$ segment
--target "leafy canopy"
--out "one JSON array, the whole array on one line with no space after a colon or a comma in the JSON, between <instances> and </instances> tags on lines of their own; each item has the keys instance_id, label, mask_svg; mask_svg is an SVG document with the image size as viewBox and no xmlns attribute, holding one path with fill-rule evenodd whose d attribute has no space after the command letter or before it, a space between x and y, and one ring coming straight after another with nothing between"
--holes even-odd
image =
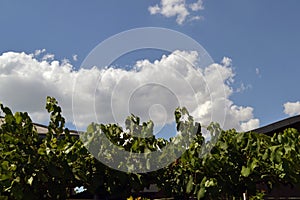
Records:
<instances>
[{"instance_id":1,"label":"leafy canopy","mask_svg":"<svg viewBox=\"0 0 300 200\"><path fill-rule=\"evenodd\" d=\"M244 191L252 198L260 198L279 184L286 184L295 185L299 183L300 177L300 133L294 129L287 129L282 133L275 133L272 137L251 132L239 133L234 130L223 131L217 123L212 123L207 129L211 135L209 141L205 140L202 133L200 124L193 119L185 108L179 108L175 110L175 121L179 134L175 137L167 140L153 136L153 121L141 122L139 118L133 115L128 117L125 122L125 129L116 124L99 124L93 123L89 125L86 132L80 134L81 138L72 134L65 126L65 120L62 115L62 111L55 98L47 97L46 108L50 115L50 119L45 136L39 135L27 112L14 112L0 103L0 107L5 116L1 119L0 136L0 199L66 199L73 193L73 189L77 186L84 186L89 193L108 198L124 199L155 183L166 196L172 196L179 199L187 199L191 197L210 199L241 199ZM118 151L108 151L112 146L127 152L129 156L119 160L118 169L109 168L110 162L113 166ZM164 161L168 162L168 166L152 171L150 170L158 166ZM95 157L95 153L101 156L101 163ZM153 157L153 152L161 152L158 157ZM136 159L136 155L142 154L144 158ZM103 141L104 135L108 140ZM92 148L93 154L89 152Z\"/></svg>"}]
</instances>

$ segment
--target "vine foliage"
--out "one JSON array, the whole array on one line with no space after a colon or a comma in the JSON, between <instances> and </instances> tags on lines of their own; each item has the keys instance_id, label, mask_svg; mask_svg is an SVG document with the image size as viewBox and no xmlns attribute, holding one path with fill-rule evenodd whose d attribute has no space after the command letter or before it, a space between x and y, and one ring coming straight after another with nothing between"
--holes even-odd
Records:
<instances>
[{"instance_id":1,"label":"vine foliage","mask_svg":"<svg viewBox=\"0 0 300 200\"><path fill-rule=\"evenodd\" d=\"M217 123L212 123L207 129L211 139L207 141L202 133L200 124L193 119L185 108L176 108L175 113L175 124L178 132L177 136L169 139L157 138L153 134L153 121L141 122L138 116L131 115L126 120L124 129L117 124L100 124L92 123L88 126L87 131L81 134L81 138L73 136L65 126L65 120L55 98L47 97L46 108L50 115L50 119L45 136L39 135L35 126L26 112L14 112L0 103L0 107L5 116L1 119L0 136L0 199L66 199L72 194L75 187L83 186L89 193L107 198L125 199L148 187L152 184L156 184L165 196L171 196L180 199L187 199L191 197L199 199L241 199L245 192L251 199L260 199L278 185L282 184L294 186L298 184L300 179L300 135L298 131L290 128L281 133L274 133L273 137L252 132L240 133L233 129L224 132ZM120 169L126 168L128 172L113 169L98 161L87 149L97 147L97 153L102 156L106 163L114 162L114 151L107 152L111 144L133 155L140 153L145 155L142 161L126 157L119 165ZM155 171L144 173L133 173L137 170L148 169L159 164L162 160L175 157L176 159L170 161L169 165ZM171 143L177 144L169 148L157 157L156 162L151 162L151 152L160 151ZM109 143L102 141L98 135L102 135L109 139ZM176 151L185 151L180 157L176 157Z\"/></svg>"}]
</instances>

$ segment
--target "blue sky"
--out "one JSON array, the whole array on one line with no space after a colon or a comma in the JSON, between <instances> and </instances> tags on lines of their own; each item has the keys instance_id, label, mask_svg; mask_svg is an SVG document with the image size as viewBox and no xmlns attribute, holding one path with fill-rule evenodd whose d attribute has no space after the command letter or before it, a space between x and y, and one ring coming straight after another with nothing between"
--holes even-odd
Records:
<instances>
[{"instance_id":1,"label":"blue sky","mask_svg":"<svg viewBox=\"0 0 300 200\"><path fill-rule=\"evenodd\" d=\"M229 97L236 105L253 107L253 116L259 119L261 126L278 120L300 112L300 94L298 89L300 70L299 62L300 52L300 0L281 1L277 0L254 0L250 1L230 0L225 1L207 0L202 1L204 8L194 12L190 11L190 15L180 25L176 20L177 16L169 17L159 14L150 14L149 7L157 5L161 7L161 2L157 0L142 0L122 1L118 0L102 1L13 1L0 1L0 55L6 52L24 52L29 55L39 49L45 49L49 53L55 55L55 60L69 59L72 66L78 69L84 59L95 46L109 37L126 30L143 27L161 27L179 31L193 38L205 48L215 62L220 63L225 56L232 60L232 68L234 72L234 82L231 86L234 92ZM159 59L161 54L147 53L148 59ZM294 103L285 114L283 105L288 102ZM201 16L201 20L189 20L194 16ZM1 92L0 99L9 105L8 98L1 99ZM186 5L197 1L185 1ZM76 60L71 59L73 55L78 55ZM128 59L129 65L134 61Z\"/></svg>"}]
</instances>

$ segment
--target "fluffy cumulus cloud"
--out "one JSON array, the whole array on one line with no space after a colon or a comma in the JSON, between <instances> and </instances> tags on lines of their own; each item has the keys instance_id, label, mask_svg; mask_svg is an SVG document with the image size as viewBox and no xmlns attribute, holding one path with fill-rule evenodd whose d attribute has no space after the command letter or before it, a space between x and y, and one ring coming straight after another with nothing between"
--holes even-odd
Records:
<instances>
[{"instance_id":1,"label":"fluffy cumulus cloud","mask_svg":"<svg viewBox=\"0 0 300 200\"><path fill-rule=\"evenodd\" d=\"M296 101L298 102L288 102L284 104L284 113L290 116L299 115L300 115L300 101Z\"/></svg>"},{"instance_id":2,"label":"fluffy cumulus cloud","mask_svg":"<svg viewBox=\"0 0 300 200\"><path fill-rule=\"evenodd\" d=\"M163 56L158 60L151 62L147 60L140 60L129 70L108 67L74 70L72 65L66 61L37 59L35 54L8 52L0 55L0 101L16 110L28 111L34 120L38 122L45 122L48 116L44 108L46 96L53 96L57 98L63 108L64 114L69 122L75 122L81 130L88 124L93 121L104 123L122 123L127 116L133 113L139 116L144 120L152 119L156 124L161 125L174 122L174 111L177 106L186 106L191 114L204 125L208 125L212 121L219 122L224 129L233 128L240 130L249 130L259 127L259 120L253 117L253 108L235 105L230 99L233 90L230 85L235 80L230 58L224 58L220 65L216 63L205 67L197 67L198 59L198 52L176 51L168 55Z\"/></svg>"},{"instance_id":3,"label":"fluffy cumulus cloud","mask_svg":"<svg viewBox=\"0 0 300 200\"><path fill-rule=\"evenodd\" d=\"M38 55L42 52L36 51L35 54L31 54L11 52L3 53L0 57L0 101L6 105L10 106L16 111L28 111L35 121L42 122L47 120L47 114L44 109L45 105L45 99L48 95L57 97L63 101L61 101L62 105L66 107L66 113L71 111L68 105L71 103L71 96L70 92L73 84L72 81L76 73L72 72L72 66L68 63L63 63L63 64L56 60L52 61L46 60L43 55L42 60L38 60L34 57Z\"/></svg>"},{"instance_id":4,"label":"fluffy cumulus cloud","mask_svg":"<svg viewBox=\"0 0 300 200\"><path fill-rule=\"evenodd\" d=\"M198 0L194 2L190 3L188 3L184 0L161 0L160 5L158 4L149 7L148 9L151 15L160 14L168 18L172 17L176 17L176 22L181 25L182 24L188 19L190 21L196 20L200 20L202 17L196 14L199 11L204 9L203 2L202 0Z\"/></svg>"}]
</instances>

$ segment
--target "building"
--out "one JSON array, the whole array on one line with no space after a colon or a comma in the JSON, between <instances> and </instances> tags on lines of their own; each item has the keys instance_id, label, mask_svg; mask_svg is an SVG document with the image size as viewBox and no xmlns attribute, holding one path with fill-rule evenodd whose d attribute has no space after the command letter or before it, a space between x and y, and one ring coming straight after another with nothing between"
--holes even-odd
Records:
<instances>
[{"instance_id":1,"label":"building","mask_svg":"<svg viewBox=\"0 0 300 200\"><path fill-rule=\"evenodd\" d=\"M257 129L252 130L252 132L260 133L265 134L269 136L271 136L275 133L282 132L287 128L294 128L300 131L300 115L296 116L295 116L281 120L277 122L264 126Z\"/></svg>"}]
</instances>

